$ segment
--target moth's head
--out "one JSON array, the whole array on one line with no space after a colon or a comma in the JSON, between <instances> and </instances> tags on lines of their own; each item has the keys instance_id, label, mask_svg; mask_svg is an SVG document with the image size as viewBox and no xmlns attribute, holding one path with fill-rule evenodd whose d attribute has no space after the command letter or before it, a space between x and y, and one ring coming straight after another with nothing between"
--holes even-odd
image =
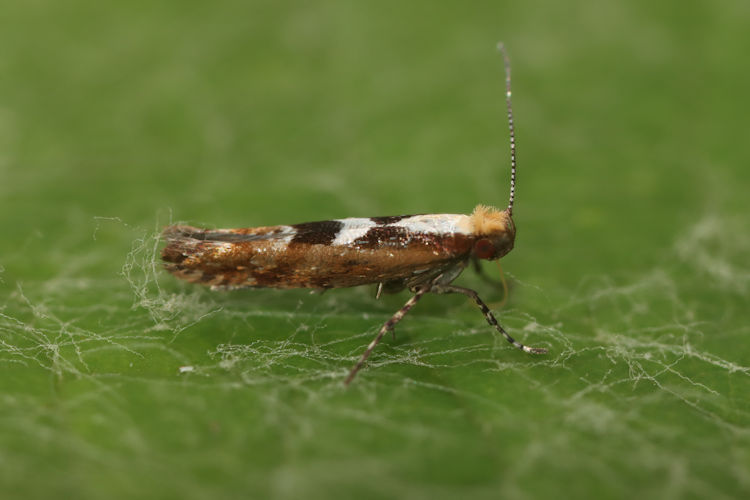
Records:
<instances>
[{"instance_id":1,"label":"moth's head","mask_svg":"<svg viewBox=\"0 0 750 500\"><path fill-rule=\"evenodd\" d=\"M516 232L514 223L508 210L501 211L495 208L482 205L478 205L470 216L471 220L473 233L476 238L472 252L473 256L479 259L495 260L504 256L513 248Z\"/></svg>"}]
</instances>

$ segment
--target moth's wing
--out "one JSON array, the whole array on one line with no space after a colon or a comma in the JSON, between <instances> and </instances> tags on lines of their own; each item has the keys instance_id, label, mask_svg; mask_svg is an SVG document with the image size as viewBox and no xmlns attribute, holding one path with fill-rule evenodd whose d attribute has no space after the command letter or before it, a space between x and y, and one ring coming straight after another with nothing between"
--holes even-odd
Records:
<instances>
[{"instance_id":1,"label":"moth's wing","mask_svg":"<svg viewBox=\"0 0 750 500\"><path fill-rule=\"evenodd\" d=\"M294 236L295 232L291 226L276 226L245 228L227 229L203 229L182 225L167 226L163 231L162 236L168 243L191 240L202 241L224 242L229 243L251 241L280 240L289 239Z\"/></svg>"},{"instance_id":2,"label":"moth's wing","mask_svg":"<svg viewBox=\"0 0 750 500\"><path fill-rule=\"evenodd\" d=\"M230 229L202 229L189 226L176 225L165 228L162 235L167 244L161 254L166 269L177 277L193 283L198 283L214 287L239 288L254 285L250 277L252 271L262 262L273 261L274 255L287 246L296 233L290 226L276 226ZM259 257L253 261L253 255Z\"/></svg>"},{"instance_id":3,"label":"moth's wing","mask_svg":"<svg viewBox=\"0 0 750 500\"><path fill-rule=\"evenodd\" d=\"M164 234L167 244L162 253L166 269L182 279L215 287L333 288L385 282L392 283L391 288L423 284L468 258L474 241L473 235L453 229L463 216L441 215L333 220L292 225L253 228L204 230L186 226L173 226L166 229Z\"/></svg>"}]
</instances>

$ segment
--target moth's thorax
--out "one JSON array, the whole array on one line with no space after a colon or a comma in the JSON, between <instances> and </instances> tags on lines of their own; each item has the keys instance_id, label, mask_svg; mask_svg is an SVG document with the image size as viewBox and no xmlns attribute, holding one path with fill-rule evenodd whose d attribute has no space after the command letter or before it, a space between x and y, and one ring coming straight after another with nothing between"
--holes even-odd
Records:
<instances>
[{"instance_id":1,"label":"moth's thorax","mask_svg":"<svg viewBox=\"0 0 750 500\"><path fill-rule=\"evenodd\" d=\"M476 238L472 252L473 256L480 259L494 260L503 257L513 248L515 237L515 226L510 213L506 210L501 211L495 208L482 205L478 205L470 216L472 227L472 231Z\"/></svg>"}]
</instances>

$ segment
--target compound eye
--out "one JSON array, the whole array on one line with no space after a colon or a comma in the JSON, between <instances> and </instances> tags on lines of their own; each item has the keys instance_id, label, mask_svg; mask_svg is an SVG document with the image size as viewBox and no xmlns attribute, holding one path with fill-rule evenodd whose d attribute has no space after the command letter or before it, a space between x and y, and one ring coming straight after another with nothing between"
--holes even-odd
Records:
<instances>
[{"instance_id":1,"label":"compound eye","mask_svg":"<svg viewBox=\"0 0 750 500\"><path fill-rule=\"evenodd\" d=\"M475 256L480 259L491 259L496 253L496 249L494 245L490 240L486 239L480 239L475 243L474 252Z\"/></svg>"}]
</instances>

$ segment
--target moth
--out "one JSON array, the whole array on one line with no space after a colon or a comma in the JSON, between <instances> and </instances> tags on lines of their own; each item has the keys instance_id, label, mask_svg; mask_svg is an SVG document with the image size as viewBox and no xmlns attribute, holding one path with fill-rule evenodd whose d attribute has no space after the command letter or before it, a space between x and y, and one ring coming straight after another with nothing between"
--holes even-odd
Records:
<instances>
[{"instance_id":1,"label":"moth","mask_svg":"<svg viewBox=\"0 0 750 500\"><path fill-rule=\"evenodd\" d=\"M443 294L456 293L465 295L475 302L489 323L517 348L532 354L545 354L547 349L527 346L513 339L499 323L475 290L451 284L470 263L480 260L496 260L507 254L514 246L516 229L512 218L516 183L516 145L511 99L511 76L509 59L503 45L499 44L505 67L505 94L510 142L511 168L509 203L504 211L479 204L471 214L430 214L341 219L285 225L231 229L204 229L175 224L164 229L163 236L167 243L161 254L166 269L180 279L218 289L261 288L307 288L321 290L376 284L376 296L408 289L412 294L408 301L385 322L346 377L345 384L349 385L380 341L415 305L427 293Z\"/></svg>"}]
</instances>

